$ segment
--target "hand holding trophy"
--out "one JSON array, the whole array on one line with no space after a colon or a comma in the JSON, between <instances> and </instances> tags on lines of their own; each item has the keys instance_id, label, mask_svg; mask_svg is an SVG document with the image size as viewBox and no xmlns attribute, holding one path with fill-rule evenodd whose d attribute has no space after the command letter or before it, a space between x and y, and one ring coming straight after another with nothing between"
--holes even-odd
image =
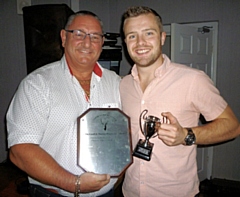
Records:
<instances>
[{"instance_id":1,"label":"hand holding trophy","mask_svg":"<svg viewBox=\"0 0 240 197\"><path fill-rule=\"evenodd\" d=\"M145 137L145 140L141 139L139 141L134 150L133 155L134 156L138 157L145 160L150 161L151 157L151 155L154 144L149 141L151 137L152 138L153 138L157 136L156 130L156 126L157 122L159 124L161 123L159 118L154 116L148 116L146 117L147 112L148 114L148 110L144 110L140 115L139 119L140 127L141 131ZM144 124L142 124L142 120L144 120ZM141 126L144 125L143 127Z\"/></svg>"}]
</instances>

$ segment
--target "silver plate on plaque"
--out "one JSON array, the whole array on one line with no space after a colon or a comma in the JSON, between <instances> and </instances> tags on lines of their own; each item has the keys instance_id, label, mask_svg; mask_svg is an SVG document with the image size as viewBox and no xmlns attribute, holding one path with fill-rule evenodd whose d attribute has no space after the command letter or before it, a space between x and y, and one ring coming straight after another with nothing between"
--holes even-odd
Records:
<instances>
[{"instance_id":1,"label":"silver plate on plaque","mask_svg":"<svg viewBox=\"0 0 240 197\"><path fill-rule=\"evenodd\" d=\"M100 174L108 174L113 177L118 176L132 163L132 146L131 141L130 122L130 118L119 109L115 108L90 108L80 116L77 120L78 127L77 140L77 152L78 159L77 157L78 164L84 171L97 173Z\"/></svg>"}]
</instances>

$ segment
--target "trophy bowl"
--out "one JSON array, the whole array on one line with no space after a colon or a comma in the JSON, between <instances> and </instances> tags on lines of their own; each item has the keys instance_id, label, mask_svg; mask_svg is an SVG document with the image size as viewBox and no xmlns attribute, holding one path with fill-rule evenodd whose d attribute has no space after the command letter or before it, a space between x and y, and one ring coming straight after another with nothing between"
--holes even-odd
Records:
<instances>
[{"instance_id":1,"label":"trophy bowl","mask_svg":"<svg viewBox=\"0 0 240 197\"><path fill-rule=\"evenodd\" d=\"M159 118L154 116L146 116L148 110L144 110L140 115L139 121L140 125L141 132L142 132L145 138L146 139L140 139L135 148L133 152L133 156L149 161L151 160L151 156L154 144L150 142L150 138L153 138L157 136L157 130L156 127L158 126L156 125L161 123ZM143 123L142 124L142 119L145 122ZM143 124L143 128L142 126Z\"/></svg>"}]
</instances>

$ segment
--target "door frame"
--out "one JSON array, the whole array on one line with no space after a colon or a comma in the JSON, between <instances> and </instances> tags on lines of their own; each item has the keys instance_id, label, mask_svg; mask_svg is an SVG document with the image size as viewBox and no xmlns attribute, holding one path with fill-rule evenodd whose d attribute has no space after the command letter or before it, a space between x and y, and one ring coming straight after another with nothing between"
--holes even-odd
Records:
<instances>
[{"instance_id":1,"label":"door frame","mask_svg":"<svg viewBox=\"0 0 240 197\"><path fill-rule=\"evenodd\" d=\"M215 86L216 86L216 81L217 63L217 57L218 39L218 22L216 21L214 22L207 22L189 23L178 23L199 28L201 28L204 26L212 27L210 29L213 33L212 53L211 66L211 76L210 76ZM206 176L208 177L201 177L203 178L201 179L206 178L210 179L212 175L213 151L213 146L209 146L204 148L204 154L206 154L207 163ZM166 33L167 36L171 36L171 25L163 25L163 28Z\"/></svg>"}]
</instances>

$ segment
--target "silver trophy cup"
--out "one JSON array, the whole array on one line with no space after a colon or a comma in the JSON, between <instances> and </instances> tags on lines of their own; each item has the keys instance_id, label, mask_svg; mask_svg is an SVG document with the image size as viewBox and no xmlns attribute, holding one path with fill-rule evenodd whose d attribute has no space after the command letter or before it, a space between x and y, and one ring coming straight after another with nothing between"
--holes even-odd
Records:
<instances>
[{"instance_id":1,"label":"silver trophy cup","mask_svg":"<svg viewBox=\"0 0 240 197\"><path fill-rule=\"evenodd\" d=\"M146 116L146 115L148 112L148 110L144 110L140 115L139 119L140 127L141 131L145 137L145 139L140 139L135 148L133 154L133 156L149 161L150 161L153 148L154 144L149 141L150 139L156 137L157 135L156 131L157 131L156 127L157 127L156 123L161 123L159 118L154 116ZM144 123L141 122L144 121Z\"/></svg>"}]
</instances>

